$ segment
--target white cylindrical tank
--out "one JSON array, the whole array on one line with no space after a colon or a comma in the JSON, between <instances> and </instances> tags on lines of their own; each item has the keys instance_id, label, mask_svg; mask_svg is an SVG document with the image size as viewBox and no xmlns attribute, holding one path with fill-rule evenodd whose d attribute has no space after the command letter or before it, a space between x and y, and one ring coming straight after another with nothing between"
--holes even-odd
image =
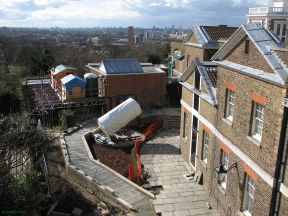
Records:
<instances>
[{"instance_id":1,"label":"white cylindrical tank","mask_svg":"<svg viewBox=\"0 0 288 216\"><path fill-rule=\"evenodd\" d=\"M134 99L130 98L125 101L114 108L98 119L98 125L108 138L110 139L110 135L112 135L125 126L131 121L141 114L141 110L140 106Z\"/></svg>"}]
</instances>

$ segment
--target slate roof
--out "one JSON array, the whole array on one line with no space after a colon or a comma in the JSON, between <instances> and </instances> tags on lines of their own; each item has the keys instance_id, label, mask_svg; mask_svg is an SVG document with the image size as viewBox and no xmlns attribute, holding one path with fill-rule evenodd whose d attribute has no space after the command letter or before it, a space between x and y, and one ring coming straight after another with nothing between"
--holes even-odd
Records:
<instances>
[{"instance_id":1,"label":"slate roof","mask_svg":"<svg viewBox=\"0 0 288 216\"><path fill-rule=\"evenodd\" d=\"M213 87L216 88L217 86L217 67L206 67L207 75L208 75Z\"/></svg>"},{"instance_id":2,"label":"slate roof","mask_svg":"<svg viewBox=\"0 0 288 216\"><path fill-rule=\"evenodd\" d=\"M184 41L184 43L188 44L189 46L189 40L192 36L194 34L196 37L200 46L214 47L218 47L220 43L222 43L228 40L234 33L238 28L236 27L229 27L225 25L215 26L203 26L197 25L192 28L193 33L190 33Z\"/></svg>"},{"instance_id":3,"label":"slate roof","mask_svg":"<svg viewBox=\"0 0 288 216\"><path fill-rule=\"evenodd\" d=\"M273 70L283 81L278 84L284 85L288 80L288 70L286 66L282 62L276 54L271 50L274 48L283 48L284 44L276 37L268 31L264 29L256 24L251 23L246 25L242 25L233 35L212 58L213 61L218 62L224 62L225 58L236 45L247 35L249 38L257 48L262 55ZM271 82L271 76L268 77L268 72L265 77L266 72L261 77L262 79L269 78ZM241 70L243 66L239 64L237 70ZM279 79L276 79L272 82L279 82ZM237 66L237 63L232 65ZM253 71L253 68L249 69ZM252 73L254 72L249 71Z\"/></svg>"},{"instance_id":4,"label":"slate roof","mask_svg":"<svg viewBox=\"0 0 288 216\"><path fill-rule=\"evenodd\" d=\"M138 60L136 59L106 59L108 60L103 60L100 67L100 70L104 71L107 74L123 74L138 73L142 73L144 72Z\"/></svg>"},{"instance_id":5,"label":"slate roof","mask_svg":"<svg viewBox=\"0 0 288 216\"><path fill-rule=\"evenodd\" d=\"M193 60L193 61L187 69L179 79L178 82L185 87L191 90L196 92L202 98L213 105L213 106L217 105L216 91L217 83L217 64L210 62L200 62L198 58L197 58ZM196 71L197 69L208 91L209 95L200 92L196 89L190 84L185 81Z\"/></svg>"},{"instance_id":6,"label":"slate roof","mask_svg":"<svg viewBox=\"0 0 288 216\"><path fill-rule=\"evenodd\" d=\"M78 73L79 72L77 68L69 66L63 65L58 65L58 66L52 69L53 76L54 75L55 75L62 72L66 70L73 70L73 71Z\"/></svg>"},{"instance_id":7,"label":"slate roof","mask_svg":"<svg viewBox=\"0 0 288 216\"><path fill-rule=\"evenodd\" d=\"M67 90L69 90L75 87L81 87L81 88L85 87L86 82L85 81L85 80L72 74L70 74L61 79L61 83L65 86Z\"/></svg>"},{"instance_id":8,"label":"slate roof","mask_svg":"<svg viewBox=\"0 0 288 216\"><path fill-rule=\"evenodd\" d=\"M238 28L239 27L229 27L224 25L220 25L218 26L202 26L201 28L205 30L211 39L211 40L216 41L225 41L229 39Z\"/></svg>"}]
</instances>

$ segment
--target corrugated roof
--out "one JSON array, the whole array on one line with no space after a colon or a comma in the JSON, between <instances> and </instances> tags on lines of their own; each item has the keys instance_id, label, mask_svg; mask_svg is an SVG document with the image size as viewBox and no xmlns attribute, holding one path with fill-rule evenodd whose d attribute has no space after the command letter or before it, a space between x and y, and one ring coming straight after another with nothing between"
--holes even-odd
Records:
<instances>
[{"instance_id":1,"label":"corrugated roof","mask_svg":"<svg viewBox=\"0 0 288 216\"><path fill-rule=\"evenodd\" d=\"M86 82L85 81L85 80L72 74L70 74L61 79L61 82L64 86L65 84L66 89L71 89L75 87L85 87Z\"/></svg>"},{"instance_id":2,"label":"corrugated roof","mask_svg":"<svg viewBox=\"0 0 288 216\"><path fill-rule=\"evenodd\" d=\"M214 88L216 88L217 84L217 67L206 67L206 70L209 77Z\"/></svg>"},{"instance_id":3,"label":"corrugated roof","mask_svg":"<svg viewBox=\"0 0 288 216\"><path fill-rule=\"evenodd\" d=\"M78 73L78 69L74 67L63 65L58 65L58 66L52 69L53 76L54 75L55 75L62 72L62 71L69 70L73 70L73 71Z\"/></svg>"},{"instance_id":4,"label":"corrugated roof","mask_svg":"<svg viewBox=\"0 0 288 216\"><path fill-rule=\"evenodd\" d=\"M143 73L143 70L138 60L136 59L106 59L108 60L103 60L101 66L100 65L100 70L104 71L107 74L120 74L139 73Z\"/></svg>"}]
</instances>

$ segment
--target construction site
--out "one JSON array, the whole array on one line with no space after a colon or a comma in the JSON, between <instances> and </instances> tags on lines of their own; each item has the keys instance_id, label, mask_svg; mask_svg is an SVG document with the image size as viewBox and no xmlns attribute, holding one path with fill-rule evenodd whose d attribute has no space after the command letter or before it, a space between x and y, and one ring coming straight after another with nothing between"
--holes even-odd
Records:
<instances>
[{"instance_id":1,"label":"construction site","mask_svg":"<svg viewBox=\"0 0 288 216\"><path fill-rule=\"evenodd\" d=\"M59 122L58 112L61 110L83 108L87 114L102 114L109 110L110 104L109 98L99 96L98 92L102 90L98 86L98 79L92 74L84 74L83 78L81 78L80 72L77 72L77 76L73 75L71 67L66 67L61 65L57 72L53 69L50 71L51 77L44 76L34 79L26 79L25 86L27 90L26 101L27 107L32 116L38 119L41 119L42 124L46 126L52 126ZM61 78L55 77L57 75L63 77ZM75 74L76 69L73 69L73 73Z\"/></svg>"}]
</instances>

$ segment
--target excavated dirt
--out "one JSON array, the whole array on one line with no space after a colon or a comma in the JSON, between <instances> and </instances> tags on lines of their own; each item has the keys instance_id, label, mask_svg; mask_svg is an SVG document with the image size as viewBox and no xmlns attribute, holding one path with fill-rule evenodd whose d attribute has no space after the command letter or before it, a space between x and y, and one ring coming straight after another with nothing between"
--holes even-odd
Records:
<instances>
[{"instance_id":1,"label":"excavated dirt","mask_svg":"<svg viewBox=\"0 0 288 216\"><path fill-rule=\"evenodd\" d=\"M128 167L131 160L130 158L131 148L122 149L118 149L104 146L100 144L96 143L92 145L95 157L100 160L100 162L104 164L127 178L128 178Z\"/></svg>"}]
</instances>

